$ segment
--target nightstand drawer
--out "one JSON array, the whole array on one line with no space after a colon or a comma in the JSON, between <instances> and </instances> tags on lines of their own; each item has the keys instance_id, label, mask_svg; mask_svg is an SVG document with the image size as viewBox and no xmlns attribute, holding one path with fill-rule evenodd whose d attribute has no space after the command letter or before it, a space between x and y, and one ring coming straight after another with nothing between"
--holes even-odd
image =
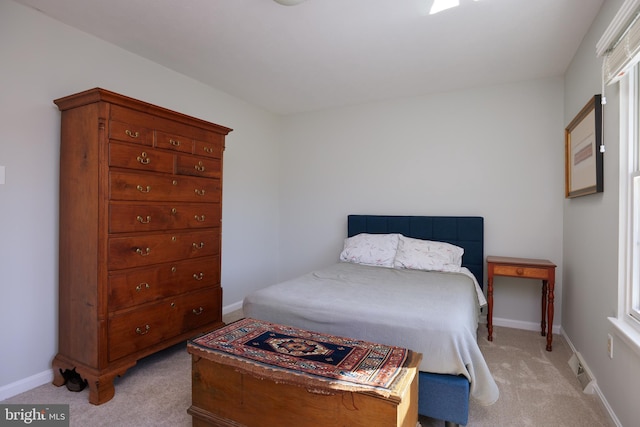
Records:
<instances>
[{"instance_id":1,"label":"nightstand drawer","mask_svg":"<svg viewBox=\"0 0 640 427\"><path fill-rule=\"evenodd\" d=\"M493 268L494 275L507 276L527 278L547 280L550 274L548 269L542 268L527 267L521 266L499 265L495 265Z\"/></svg>"}]
</instances>

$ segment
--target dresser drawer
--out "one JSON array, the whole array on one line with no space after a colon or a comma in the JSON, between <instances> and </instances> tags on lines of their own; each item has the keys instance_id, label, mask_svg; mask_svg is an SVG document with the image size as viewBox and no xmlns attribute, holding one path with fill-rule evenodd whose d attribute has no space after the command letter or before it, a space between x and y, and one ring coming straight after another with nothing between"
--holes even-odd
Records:
<instances>
[{"instance_id":1,"label":"dresser drawer","mask_svg":"<svg viewBox=\"0 0 640 427\"><path fill-rule=\"evenodd\" d=\"M221 207L219 203L184 203L162 204L144 204L110 203L109 229L110 233L154 231L177 229L205 228L220 227L221 223Z\"/></svg>"},{"instance_id":2,"label":"dresser drawer","mask_svg":"<svg viewBox=\"0 0 640 427\"><path fill-rule=\"evenodd\" d=\"M220 285L220 256L198 258L198 259L165 264L158 266L125 270L109 273L109 312L111 312L195 290Z\"/></svg>"},{"instance_id":3,"label":"dresser drawer","mask_svg":"<svg viewBox=\"0 0 640 427\"><path fill-rule=\"evenodd\" d=\"M537 279L547 280L549 278L550 274L549 270L544 268L526 267L521 266L499 265L494 265L494 275L505 276L528 278Z\"/></svg>"},{"instance_id":4,"label":"dresser drawer","mask_svg":"<svg viewBox=\"0 0 640 427\"><path fill-rule=\"evenodd\" d=\"M219 255L220 251L220 228L204 231L154 234L148 233L127 237L110 237L108 244L108 271L175 261L200 257Z\"/></svg>"},{"instance_id":5,"label":"dresser drawer","mask_svg":"<svg viewBox=\"0 0 640 427\"><path fill-rule=\"evenodd\" d=\"M176 173L182 175L199 176L213 178L221 178L221 162L219 159L196 157L194 156L178 155L176 163Z\"/></svg>"},{"instance_id":6,"label":"dresser drawer","mask_svg":"<svg viewBox=\"0 0 640 427\"><path fill-rule=\"evenodd\" d=\"M185 202L198 202L219 203L221 199L221 183L219 179L215 179L179 176L165 176L157 174L150 174L119 172L111 171L109 187L111 200L154 201Z\"/></svg>"},{"instance_id":7,"label":"dresser drawer","mask_svg":"<svg viewBox=\"0 0 640 427\"><path fill-rule=\"evenodd\" d=\"M153 146L153 132L152 130L142 126L124 122L114 121L109 121L109 138L113 140L117 140L125 142L139 144L147 146Z\"/></svg>"},{"instance_id":8,"label":"dresser drawer","mask_svg":"<svg viewBox=\"0 0 640 427\"><path fill-rule=\"evenodd\" d=\"M173 154L143 147L138 147L126 144L109 143L109 166L166 173L174 173L174 168L175 158Z\"/></svg>"},{"instance_id":9,"label":"dresser drawer","mask_svg":"<svg viewBox=\"0 0 640 427\"><path fill-rule=\"evenodd\" d=\"M164 149L188 153L193 153L193 141L191 138L187 137L164 132L156 129L156 147Z\"/></svg>"},{"instance_id":10,"label":"dresser drawer","mask_svg":"<svg viewBox=\"0 0 640 427\"><path fill-rule=\"evenodd\" d=\"M109 350L109 361L113 361L179 335L188 330L220 320L221 287L215 287L209 289L165 299L159 302L146 305L129 312L112 316L109 320L108 330Z\"/></svg>"},{"instance_id":11,"label":"dresser drawer","mask_svg":"<svg viewBox=\"0 0 640 427\"><path fill-rule=\"evenodd\" d=\"M202 156L212 157L217 158L222 158L224 147L224 137L221 135L212 135L212 140L208 142L196 140L194 142L194 154Z\"/></svg>"}]
</instances>

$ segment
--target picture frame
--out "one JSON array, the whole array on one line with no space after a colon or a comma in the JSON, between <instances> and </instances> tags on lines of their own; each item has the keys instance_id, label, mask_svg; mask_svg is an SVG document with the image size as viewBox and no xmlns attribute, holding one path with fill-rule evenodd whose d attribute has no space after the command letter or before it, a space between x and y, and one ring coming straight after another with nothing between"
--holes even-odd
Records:
<instances>
[{"instance_id":1,"label":"picture frame","mask_svg":"<svg viewBox=\"0 0 640 427\"><path fill-rule=\"evenodd\" d=\"M597 94L591 99L565 129L565 198L571 198L603 192L604 188L603 179L602 116L601 95Z\"/></svg>"}]
</instances>

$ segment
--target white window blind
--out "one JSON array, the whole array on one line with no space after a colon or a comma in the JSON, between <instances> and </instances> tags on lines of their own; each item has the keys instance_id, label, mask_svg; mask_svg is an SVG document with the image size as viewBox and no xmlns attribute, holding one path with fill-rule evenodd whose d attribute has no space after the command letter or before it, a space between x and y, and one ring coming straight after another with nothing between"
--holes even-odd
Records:
<instances>
[{"instance_id":1,"label":"white window blind","mask_svg":"<svg viewBox=\"0 0 640 427\"><path fill-rule=\"evenodd\" d=\"M598 56L604 56L603 71L603 83L610 84L616 82L625 75L628 70L640 61L640 0L626 0L601 38L596 45L596 52Z\"/></svg>"}]
</instances>

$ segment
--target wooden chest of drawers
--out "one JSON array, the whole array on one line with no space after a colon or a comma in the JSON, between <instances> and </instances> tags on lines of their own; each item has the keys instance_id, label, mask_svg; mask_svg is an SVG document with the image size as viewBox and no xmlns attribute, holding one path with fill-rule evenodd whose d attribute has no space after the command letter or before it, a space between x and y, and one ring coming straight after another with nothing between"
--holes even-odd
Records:
<instances>
[{"instance_id":1,"label":"wooden chest of drawers","mask_svg":"<svg viewBox=\"0 0 640 427\"><path fill-rule=\"evenodd\" d=\"M74 368L88 382L90 403L100 404L110 400L115 392L112 379L134 365L138 359L200 333L222 326L222 290L220 282L222 190L222 168L225 137L230 129L100 89L93 89L54 101L62 112L60 168L59 348L53 364L55 386L64 384L63 372Z\"/></svg>"}]
</instances>

